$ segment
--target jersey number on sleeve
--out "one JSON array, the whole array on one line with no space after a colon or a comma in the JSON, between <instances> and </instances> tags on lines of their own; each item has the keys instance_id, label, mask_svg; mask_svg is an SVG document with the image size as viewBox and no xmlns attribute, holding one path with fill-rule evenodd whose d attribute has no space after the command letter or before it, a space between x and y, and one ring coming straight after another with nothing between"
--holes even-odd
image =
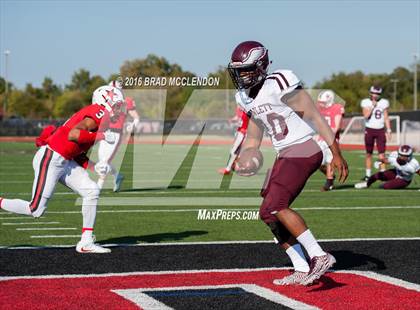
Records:
<instances>
[{"instance_id":1,"label":"jersey number on sleeve","mask_svg":"<svg viewBox=\"0 0 420 310\"><path fill-rule=\"evenodd\" d=\"M275 140L280 141L284 139L287 136L288 132L288 128L286 123L284 117L278 114L274 113L271 113L267 115L267 121L271 127L272 133L273 131L273 136Z\"/></svg>"}]
</instances>

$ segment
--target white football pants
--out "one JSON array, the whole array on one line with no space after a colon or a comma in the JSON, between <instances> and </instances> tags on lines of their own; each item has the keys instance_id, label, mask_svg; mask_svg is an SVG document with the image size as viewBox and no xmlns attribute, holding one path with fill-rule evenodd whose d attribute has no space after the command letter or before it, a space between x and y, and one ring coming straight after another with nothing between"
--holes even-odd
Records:
<instances>
[{"instance_id":1,"label":"white football pants","mask_svg":"<svg viewBox=\"0 0 420 310\"><path fill-rule=\"evenodd\" d=\"M20 214L31 215L36 218L40 217L46 210L48 201L52 197L57 181L71 189L83 198L82 210L83 218L83 228L93 228L95 221L97 204L100 191L97 185L89 176L86 170L80 166L73 160L67 160L46 146L42 146L35 155L33 161L33 167L35 176L32 191L32 197L31 202L19 199L2 199L1 208L6 211Z\"/></svg>"}]
</instances>

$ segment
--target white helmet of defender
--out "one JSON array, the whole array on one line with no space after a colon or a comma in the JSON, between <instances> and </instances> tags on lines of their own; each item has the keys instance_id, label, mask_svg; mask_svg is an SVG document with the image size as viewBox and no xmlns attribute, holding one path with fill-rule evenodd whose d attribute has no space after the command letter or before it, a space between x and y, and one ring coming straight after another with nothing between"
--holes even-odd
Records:
<instances>
[{"instance_id":1,"label":"white helmet of defender","mask_svg":"<svg viewBox=\"0 0 420 310\"><path fill-rule=\"evenodd\" d=\"M109 86L112 86L120 90L124 89L123 88L123 79L120 77L115 80L112 80L109 84Z\"/></svg>"},{"instance_id":2,"label":"white helmet of defender","mask_svg":"<svg viewBox=\"0 0 420 310\"><path fill-rule=\"evenodd\" d=\"M323 90L325 91L321 91L318 96L318 103L325 107L329 107L333 105L335 98L334 92L330 90Z\"/></svg>"},{"instance_id":3,"label":"white helmet of defender","mask_svg":"<svg viewBox=\"0 0 420 310\"><path fill-rule=\"evenodd\" d=\"M105 85L98 88L93 92L92 100L92 104L96 104L101 105L109 112L111 117L113 116L116 108L122 106L124 102L124 97L121 91L117 88L109 85Z\"/></svg>"}]
</instances>

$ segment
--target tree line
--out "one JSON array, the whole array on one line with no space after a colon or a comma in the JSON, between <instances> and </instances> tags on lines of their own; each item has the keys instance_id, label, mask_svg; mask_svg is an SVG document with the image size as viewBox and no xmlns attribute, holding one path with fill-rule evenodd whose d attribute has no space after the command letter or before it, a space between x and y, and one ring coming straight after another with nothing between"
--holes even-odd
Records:
<instances>
[{"instance_id":1,"label":"tree line","mask_svg":"<svg viewBox=\"0 0 420 310\"><path fill-rule=\"evenodd\" d=\"M25 88L20 89L9 83L7 112L8 116L14 115L27 118L66 118L82 107L91 102L92 92L98 87L107 83L120 75L124 77L195 77L194 73L184 70L178 64L174 64L162 57L151 54L144 58L127 61L121 66L119 74L114 74L106 78L96 75L92 75L86 69L80 69L74 73L69 84L63 86L57 85L50 77L45 77L40 87L35 87L31 84L27 84ZM327 89L332 89L346 102L346 112L360 112L359 101L368 96L368 88L374 84L382 86L384 90L383 96L391 101L391 111L411 110L413 103L413 71L403 67L397 67L391 73L373 74L366 74L361 71L349 73L339 72L315 84L312 88ZM175 118L179 114L191 93L196 88L190 87L168 87L166 117ZM220 84L215 88L224 89L234 89L226 68L220 67L208 75L220 78ZM5 79L0 76L0 111L5 99ZM393 103L394 93L393 81L398 79L396 97L396 104Z\"/></svg>"}]
</instances>

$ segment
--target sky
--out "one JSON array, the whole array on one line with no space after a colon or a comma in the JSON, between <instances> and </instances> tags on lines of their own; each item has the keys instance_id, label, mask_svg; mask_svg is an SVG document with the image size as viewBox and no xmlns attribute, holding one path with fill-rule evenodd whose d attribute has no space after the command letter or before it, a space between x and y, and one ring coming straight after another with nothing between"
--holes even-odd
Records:
<instances>
[{"instance_id":1,"label":"sky","mask_svg":"<svg viewBox=\"0 0 420 310\"><path fill-rule=\"evenodd\" d=\"M113 73L117 73L124 61L144 57L151 52L179 64L182 68L203 76L228 63L232 51L237 44L246 40L257 40L265 45L273 62L271 69L291 69L309 86L335 73L361 70L367 73L388 73L398 66L409 67L413 62L413 54L420 52L420 0L402 1L262 1L103 1L12 1L0 0L0 41L1 77L5 75L5 50L10 50L8 65L8 80L18 87L24 87L27 82L39 87L46 76L51 77L57 84L64 85L70 82L72 74L81 67L107 78Z\"/></svg>"}]
</instances>

